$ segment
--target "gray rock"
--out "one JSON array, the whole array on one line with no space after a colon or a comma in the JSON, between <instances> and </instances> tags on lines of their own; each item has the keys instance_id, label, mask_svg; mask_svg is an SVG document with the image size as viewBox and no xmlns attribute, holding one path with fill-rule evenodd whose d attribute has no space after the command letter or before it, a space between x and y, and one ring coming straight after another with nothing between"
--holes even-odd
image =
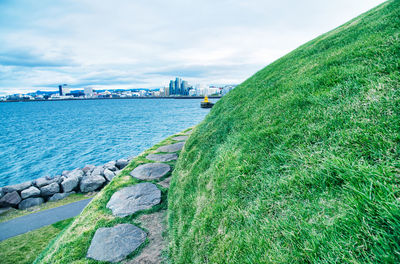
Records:
<instances>
[{"instance_id":1,"label":"gray rock","mask_svg":"<svg viewBox=\"0 0 400 264\"><path fill-rule=\"evenodd\" d=\"M85 193L94 191L102 187L103 183L106 181L104 177L100 175L93 175L92 173L92 175L85 177L81 180L80 184L80 188L81 192Z\"/></svg>"},{"instance_id":2,"label":"gray rock","mask_svg":"<svg viewBox=\"0 0 400 264\"><path fill-rule=\"evenodd\" d=\"M61 186L64 193L66 193L70 192L74 190L78 187L80 179L76 177L70 177L68 178L64 178L62 182L61 181Z\"/></svg>"},{"instance_id":3,"label":"gray rock","mask_svg":"<svg viewBox=\"0 0 400 264\"><path fill-rule=\"evenodd\" d=\"M54 194L59 192L60 190L59 184L55 182L48 185L44 186L40 188L41 194L43 196L50 196Z\"/></svg>"},{"instance_id":4,"label":"gray rock","mask_svg":"<svg viewBox=\"0 0 400 264\"><path fill-rule=\"evenodd\" d=\"M36 198L29 198L20 202L20 205L19 203L18 208L22 210L30 207L39 205L43 203L44 201L44 199L40 197Z\"/></svg>"},{"instance_id":5,"label":"gray rock","mask_svg":"<svg viewBox=\"0 0 400 264\"><path fill-rule=\"evenodd\" d=\"M67 176L68 175L70 171L66 170L62 172L62 176Z\"/></svg>"},{"instance_id":6,"label":"gray rock","mask_svg":"<svg viewBox=\"0 0 400 264\"><path fill-rule=\"evenodd\" d=\"M96 166L92 171L90 175L98 175L103 176L104 174L104 168L101 166Z\"/></svg>"},{"instance_id":7,"label":"gray rock","mask_svg":"<svg viewBox=\"0 0 400 264\"><path fill-rule=\"evenodd\" d=\"M150 155L146 156L146 159L154 161L162 162L166 162L179 159L178 158L178 155L175 153L170 153L166 154L148 154Z\"/></svg>"},{"instance_id":8,"label":"gray rock","mask_svg":"<svg viewBox=\"0 0 400 264\"><path fill-rule=\"evenodd\" d=\"M131 253L138 248L141 244L145 242L147 236L145 232L139 228L133 225L129 224L120 224L110 228L99 228L96 232L93 238L90 246L87 253L87 257L93 259L100 261L118 262L124 259Z\"/></svg>"},{"instance_id":9,"label":"gray rock","mask_svg":"<svg viewBox=\"0 0 400 264\"><path fill-rule=\"evenodd\" d=\"M21 191L30 187L31 185L32 187L32 181L28 181L30 182L26 182L14 185L8 186L3 187L3 192L8 193L10 193L16 191Z\"/></svg>"},{"instance_id":10,"label":"gray rock","mask_svg":"<svg viewBox=\"0 0 400 264\"><path fill-rule=\"evenodd\" d=\"M75 169L70 172L66 175L67 178L74 177L78 177L76 178L80 179L82 178L84 174L83 170L82 170L78 168L76 169Z\"/></svg>"},{"instance_id":11,"label":"gray rock","mask_svg":"<svg viewBox=\"0 0 400 264\"><path fill-rule=\"evenodd\" d=\"M178 136L171 139L174 139L172 140L180 141L184 141L188 139L188 136Z\"/></svg>"},{"instance_id":12,"label":"gray rock","mask_svg":"<svg viewBox=\"0 0 400 264\"><path fill-rule=\"evenodd\" d=\"M115 166L116 162L117 161L111 161L109 162L103 165L105 166L102 166L106 169L110 169L108 170L115 171L119 169Z\"/></svg>"},{"instance_id":13,"label":"gray rock","mask_svg":"<svg viewBox=\"0 0 400 264\"><path fill-rule=\"evenodd\" d=\"M3 188L0 187L0 199L6 194L3 192Z\"/></svg>"},{"instance_id":14,"label":"gray rock","mask_svg":"<svg viewBox=\"0 0 400 264\"><path fill-rule=\"evenodd\" d=\"M187 131L185 134L187 135L191 135L193 131L194 130L189 130L191 131Z\"/></svg>"},{"instance_id":15,"label":"gray rock","mask_svg":"<svg viewBox=\"0 0 400 264\"><path fill-rule=\"evenodd\" d=\"M85 165L85 167L81 170L86 174L94 169L96 167L93 165Z\"/></svg>"},{"instance_id":16,"label":"gray rock","mask_svg":"<svg viewBox=\"0 0 400 264\"><path fill-rule=\"evenodd\" d=\"M112 170L106 169L104 171L104 177L109 181L111 181L114 177L115 176L114 172L110 171Z\"/></svg>"},{"instance_id":17,"label":"gray rock","mask_svg":"<svg viewBox=\"0 0 400 264\"><path fill-rule=\"evenodd\" d=\"M76 194L75 193L73 190L72 192L64 193L57 193L50 197L48 201L55 201L63 199L67 197L72 194Z\"/></svg>"},{"instance_id":18,"label":"gray rock","mask_svg":"<svg viewBox=\"0 0 400 264\"><path fill-rule=\"evenodd\" d=\"M124 217L133 214L138 211L143 210L149 209L153 206L159 204L161 200L161 192L155 185L151 183L146 182L144 183L140 183L130 187L126 187L114 193L107 204L106 207L111 210L113 215L119 217Z\"/></svg>"},{"instance_id":19,"label":"gray rock","mask_svg":"<svg viewBox=\"0 0 400 264\"><path fill-rule=\"evenodd\" d=\"M21 198L24 199L31 197L35 197L40 196L41 192L39 189L33 186L32 186L27 189L23 190L21 193Z\"/></svg>"},{"instance_id":20,"label":"gray rock","mask_svg":"<svg viewBox=\"0 0 400 264\"><path fill-rule=\"evenodd\" d=\"M51 183L58 182L59 178L60 177L54 178L52 178L50 179L46 177L44 177L42 178L36 179L35 181L35 185L38 187L40 187L51 184Z\"/></svg>"},{"instance_id":21,"label":"gray rock","mask_svg":"<svg viewBox=\"0 0 400 264\"><path fill-rule=\"evenodd\" d=\"M13 192L8 193L3 196L0 200L0 207L9 207L7 206L17 207L17 206L21 201L22 200L20 196L17 191L13 191Z\"/></svg>"},{"instance_id":22,"label":"gray rock","mask_svg":"<svg viewBox=\"0 0 400 264\"><path fill-rule=\"evenodd\" d=\"M127 166L128 164L128 160L124 159L120 159L116 161L115 166L120 170Z\"/></svg>"},{"instance_id":23,"label":"gray rock","mask_svg":"<svg viewBox=\"0 0 400 264\"><path fill-rule=\"evenodd\" d=\"M160 163L149 163L138 166L129 174L133 177L143 180L149 180L158 179L162 177L167 174L170 170L171 169L169 165L168 164Z\"/></svg>"},{"instance_id":24,"label":"gray rock","mask_svg":"<svg viewBox=\"0 0 400 264\"><path fill-rule=\"evenodd\" d=\"M173 144L160 147L157 150L157 152L176 152L182 149L185 143L186 142L179 142L174 144Z\"/></svg>"}]
</instances>

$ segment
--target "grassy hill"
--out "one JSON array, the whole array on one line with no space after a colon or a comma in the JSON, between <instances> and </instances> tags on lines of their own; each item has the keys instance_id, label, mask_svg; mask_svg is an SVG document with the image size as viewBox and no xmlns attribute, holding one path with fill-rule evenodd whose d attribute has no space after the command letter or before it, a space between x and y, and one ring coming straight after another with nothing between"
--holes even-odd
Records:
<instances>
[{"instance_id":1,"label":"grassy hill","mask_svg":"<svg viewBox=\"0 0 400 264\"><path fill-rule=\"evenodd\" d=\"M313 40L266 67L247 80L218 102L204 121L195 129L177 163L168 197L171 263L400 263L400 23L400 0L387 2L340 27Z\"/></svg>"}]
</instances>

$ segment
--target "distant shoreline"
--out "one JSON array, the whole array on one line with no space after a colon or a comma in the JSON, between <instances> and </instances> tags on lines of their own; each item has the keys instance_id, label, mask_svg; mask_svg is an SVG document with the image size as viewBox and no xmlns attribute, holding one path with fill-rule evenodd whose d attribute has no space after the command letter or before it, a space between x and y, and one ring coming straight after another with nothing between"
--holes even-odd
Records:
<instances>
[{"instance_id":1,"label":"distant shoreline","mask_svg":"<svg viewBox=\"0 0 400 264\"><path fill-rule=\"evenodd\" d=\"M19 102L40 102L47 101L45 102L58 101L75 101L96 100L113 100L124 99L122 100L131 99L202 99L205 97L203 96L181 96L177 97L131 97L111 98L90 98L72 99L74 98L68 99L53 99L47 100L43 99L37 100L14 100L0 101L0 103ZM209 97L209 99L219 99L223 96L211 96L213 97Z\"/></svg>"}]
</instances>

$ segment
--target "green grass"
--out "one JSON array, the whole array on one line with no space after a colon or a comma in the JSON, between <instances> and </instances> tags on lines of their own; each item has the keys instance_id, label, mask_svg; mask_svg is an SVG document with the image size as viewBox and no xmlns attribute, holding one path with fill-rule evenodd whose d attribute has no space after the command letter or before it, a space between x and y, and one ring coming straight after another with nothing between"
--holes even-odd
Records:
<instances>
[{"instance_id":1,"label":"green grass","mask_svg":"<svg viewBox=\"0 0 400 264\"><path fill-rule=\"evenodd\" d=\"M342 26L307 43L261 70L218 101L204 121L194 129L176 165L168 197L170 249L171 263L400 263L400 258L400 8L400 0L387 2Z\"/></svg>"},{"instance_id":2,"label":"green grass","mask_svg":"<svg viewBox=\"0 0 400 264\"><path fill-rule=\"evenodd\" d=\"M64 220L48 226L14 237L0 242L0 262L3 264L25 264L32 263L40 252L46 247L48 243L58 235L62 229L64 229L67 225L71 223L73 219Z\"/></svg>"},{"instance_id":3,"label":"green grass","mask_svg":"<svg viewBox=\"0 0 400 264\"><path fill-rule=\"evenodd\" d=\"M107 209L106 205L114 192L124 187L133 185L142 182L130 176L129 173L140 164L153 162L144 158L149 154L154 152L158 147L178 142L171 139L180 134L176 134L147 150L131 161L129 165L104 188L100 191L79 216L77 216L70 226L62 232L58 238L50 243L47 247L38 257L34 263L49 263L53 264L60 263L100 263L100 262L86 258L86 254L96 230L101 227L110 227L120 223L130 223L135 225L141 227L141 223L137 220L138 216L166 209L167 205L167 189L159 185L158 186L162 193L161 203L148 210L141 211L130 216L122 218L117 218L112 215L111 210ZM128 256L128 260L138 254L143 246ZM176 161L165 162L170 165L173 170ZM170 176L170 172L159 180L161 181ZM157 184L158 180L148 181Z\"/></svg>"},{"instance_id":4,"label":"green grass","mask_svg":"<svg viewBox=\"0 0 400 264\"><path fill-rule=\"evenodd\" d=\"M57 207L82 200L90 198L94 196L96 194L84 194L78 193L80 194L73 194L61 200L49 202L36 206L28 208L24 210L18 210L13 208L10 210L1 214L0 215L0 223L3 222L8 221L15 218L30 214L49 209Z\"/></svg>"}]
</instances>

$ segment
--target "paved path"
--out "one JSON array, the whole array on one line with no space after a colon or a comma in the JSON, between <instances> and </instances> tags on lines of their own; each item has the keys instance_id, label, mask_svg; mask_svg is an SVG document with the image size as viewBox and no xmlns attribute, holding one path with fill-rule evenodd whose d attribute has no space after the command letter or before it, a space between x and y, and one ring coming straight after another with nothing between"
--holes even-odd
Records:
<instances>
[{"instance_id":1,"label":"paved path","mask_svg":"<svg viewBox=\"0 0 400 264\"><path fill-rule=\"evenodd\" d=\"M86 206L90 202L92 198L90 198L58 207L27 215L10 220L6 222L0 223L0 241L34 230L57 222L63 220L73 217L79 214Z\"/></svg>"}]
</instances>

